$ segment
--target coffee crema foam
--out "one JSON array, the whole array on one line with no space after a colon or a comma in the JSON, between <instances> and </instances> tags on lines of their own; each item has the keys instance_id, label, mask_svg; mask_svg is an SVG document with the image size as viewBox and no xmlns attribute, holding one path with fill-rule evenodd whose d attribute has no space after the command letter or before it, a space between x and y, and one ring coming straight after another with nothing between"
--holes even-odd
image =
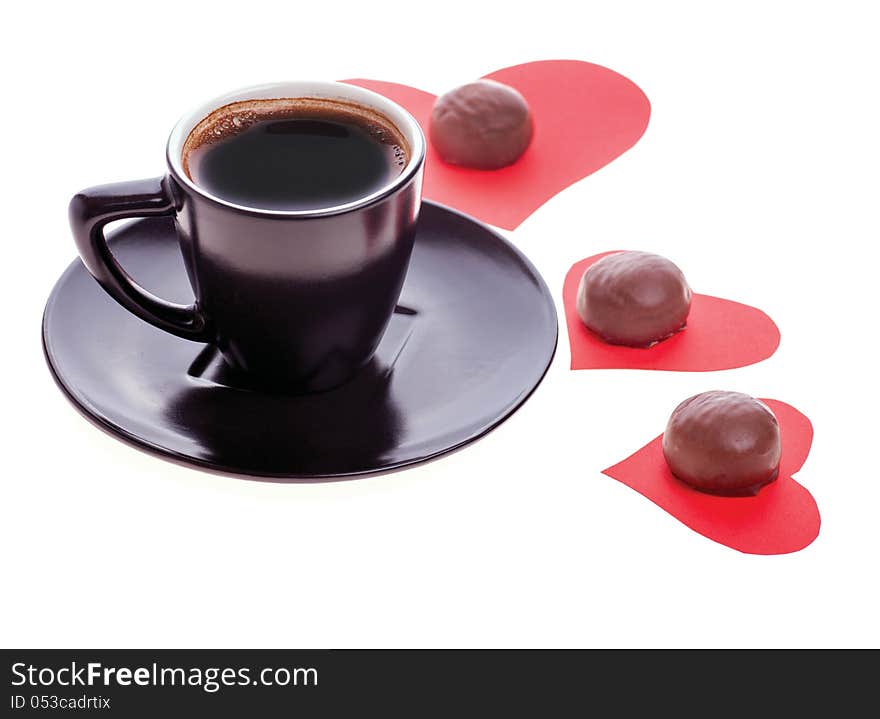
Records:
<instances>
[{"instance_id":1,"label":"coffee crema foam","mask_svg":"<svg viewBox=\"0 0 880 719\"><path fill-rule=\"evenodd\" d=\"M341 120L358 124L380 143L394 147L397 164L402 169L407 163L411 151L404 137L391 121L379 112L368 107L338 99L302 97L296 98L256 99L233 102L216 109L200 121L190 132L183 146L181 159L184 171L189 178L195 182L189 167L189 157L191 153L205 146L233 137L258 122L276 119L300 118L309 119Z\"/></svg>"}]
</instances>

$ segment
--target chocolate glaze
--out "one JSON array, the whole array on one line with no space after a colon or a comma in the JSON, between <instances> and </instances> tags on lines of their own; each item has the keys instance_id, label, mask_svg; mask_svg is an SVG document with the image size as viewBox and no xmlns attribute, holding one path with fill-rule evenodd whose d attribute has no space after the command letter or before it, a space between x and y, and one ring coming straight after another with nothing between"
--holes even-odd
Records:
<instances>
[{"instance_id":1,"label":"chocolate glaze","mask_svg":"<svg viewBox=\"0 0 880 719\"><path fill-rule=\"evenodd\" d=\"M580 318L585 325L608 343L636 347L648 347L668 337L684 328L690 308L692 293L683 274L677 266L665 258L651 253L627 251L605 256L585 270L578 289L576 308Z\"/></svg>"},{"instance_id":2,"label":"chocolate glaze","mask_svg":"<svg viewBox=\"0 0 880 719\"><path fill-rule=\"evenodd\" d=\"M726 391L708 391L694 396L681 403L672 413L662 440L663 454L673 474L679 479L695 489L705 492L729 496L745 496L757 494L759 489L777 478L781 453L779 425L773 412L762 402L745 394Z\"/></svg>"},{"instance_id":3,"label":"chocolate glaze","mask_svg":"<svg viewBox=\"0 0 880 719\"><path fill-rule=\"evenodd\" d=\"M432 143L442 159L449 163L477 169L497 169L511 164L519 158L529 145L533 132L533 123L529 108L523 96L513 88L491 80L480 80L459 87L437 98L433 108L429 132Z\"/></svg>"}]
</instances>

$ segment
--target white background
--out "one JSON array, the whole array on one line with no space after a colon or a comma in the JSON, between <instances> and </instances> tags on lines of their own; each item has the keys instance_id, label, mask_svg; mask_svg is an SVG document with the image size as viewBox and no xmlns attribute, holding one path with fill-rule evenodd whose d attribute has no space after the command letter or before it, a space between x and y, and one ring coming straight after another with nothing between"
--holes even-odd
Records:
<instances>
[{"instance_id":1,"label":"white background","mask_svg":"<svg viewBox=\"0 0 880 719\"><path fill-rule=\"evenodd\" d=\"M8 646L878 646L878 513L880 486L877 465L878 104L876 27L865 3L719 3L444 2L152 2L146 3L16 3L4 12L2 108L2 413L0 644ZM541 388L521 411L487 438L448 458L389 476L310 486L244 482L173 465L122 445L84 421L56 389L42 359L39 336L42 307L56 279L75 255L66 220L67 199L82 186L161 174L165 137L180 113L224 90L270 80L369 77L441 91L506 65L557 57L601 63L634 79L653 102L651 123L643 139L623 157L549 201L509 237L532 257L559 301L563 276L574 260L611 248L658 251L679 263L696 291L746 302L767 310L782 330L782 344L772 359L746 369L706 374L627 371L571 371L564 322L557 358ZM815 495L823 516L822 532L813 545L791 556L746 556L699 536L631 490L599 473L659 434L677 401L711 388L734 389L788 401L813 419L814 447L798 478Z\"/></svg>"}]
</instances>

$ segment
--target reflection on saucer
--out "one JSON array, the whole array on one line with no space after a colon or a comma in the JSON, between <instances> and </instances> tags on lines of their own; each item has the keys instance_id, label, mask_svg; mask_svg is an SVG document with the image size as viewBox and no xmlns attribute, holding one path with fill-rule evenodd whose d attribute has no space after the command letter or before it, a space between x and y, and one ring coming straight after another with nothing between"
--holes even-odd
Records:
<instances>
[{"instance_id":1,"label":"reflection on saucer","mask_svg":"<svg viewBox=\"0 0 880 719\"><path fill-rule=\"evenodd\" d=\"M166 409L167 421L186 429L198 446L198 453L207 461L248 467L259 474L272 474L274 466L285 466L293 475L327 475L360 473L382 463L388 450L397 444L401 423L390 392L389 374L391 369L374 358L356 377L340 387L323 393L295 396L252 386L236 386L243 378L228 367L214 347L206 347L194 364L202 369L201 377L171 398ZM225 422L217 422L217 417L223 417Z\"/></svg>"}]
</instances>

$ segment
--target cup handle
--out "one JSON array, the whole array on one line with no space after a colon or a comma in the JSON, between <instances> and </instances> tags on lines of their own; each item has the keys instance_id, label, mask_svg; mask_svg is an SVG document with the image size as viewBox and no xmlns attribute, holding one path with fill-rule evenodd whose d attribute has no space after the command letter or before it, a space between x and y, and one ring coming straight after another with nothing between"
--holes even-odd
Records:
<instances>
[{"instance_id":1,"label":"cup handle","mask_svg":"<svg viewBox=\"0 0 880 719\"><path fill-rule=\"evenodd\" d=\"M155 296L137 284L117 261L108 247L104 233L105 224L115 220L130 218L175 215L176 205L166 177L102 185L86 189L72 197L69 207L70 224L82 260L88 271L110 296L128 310L143 320L174 335L195 341L209 342L214 339L208 319L197 303L187 306L171 303Z\"/></svg>"}]
</instances>

